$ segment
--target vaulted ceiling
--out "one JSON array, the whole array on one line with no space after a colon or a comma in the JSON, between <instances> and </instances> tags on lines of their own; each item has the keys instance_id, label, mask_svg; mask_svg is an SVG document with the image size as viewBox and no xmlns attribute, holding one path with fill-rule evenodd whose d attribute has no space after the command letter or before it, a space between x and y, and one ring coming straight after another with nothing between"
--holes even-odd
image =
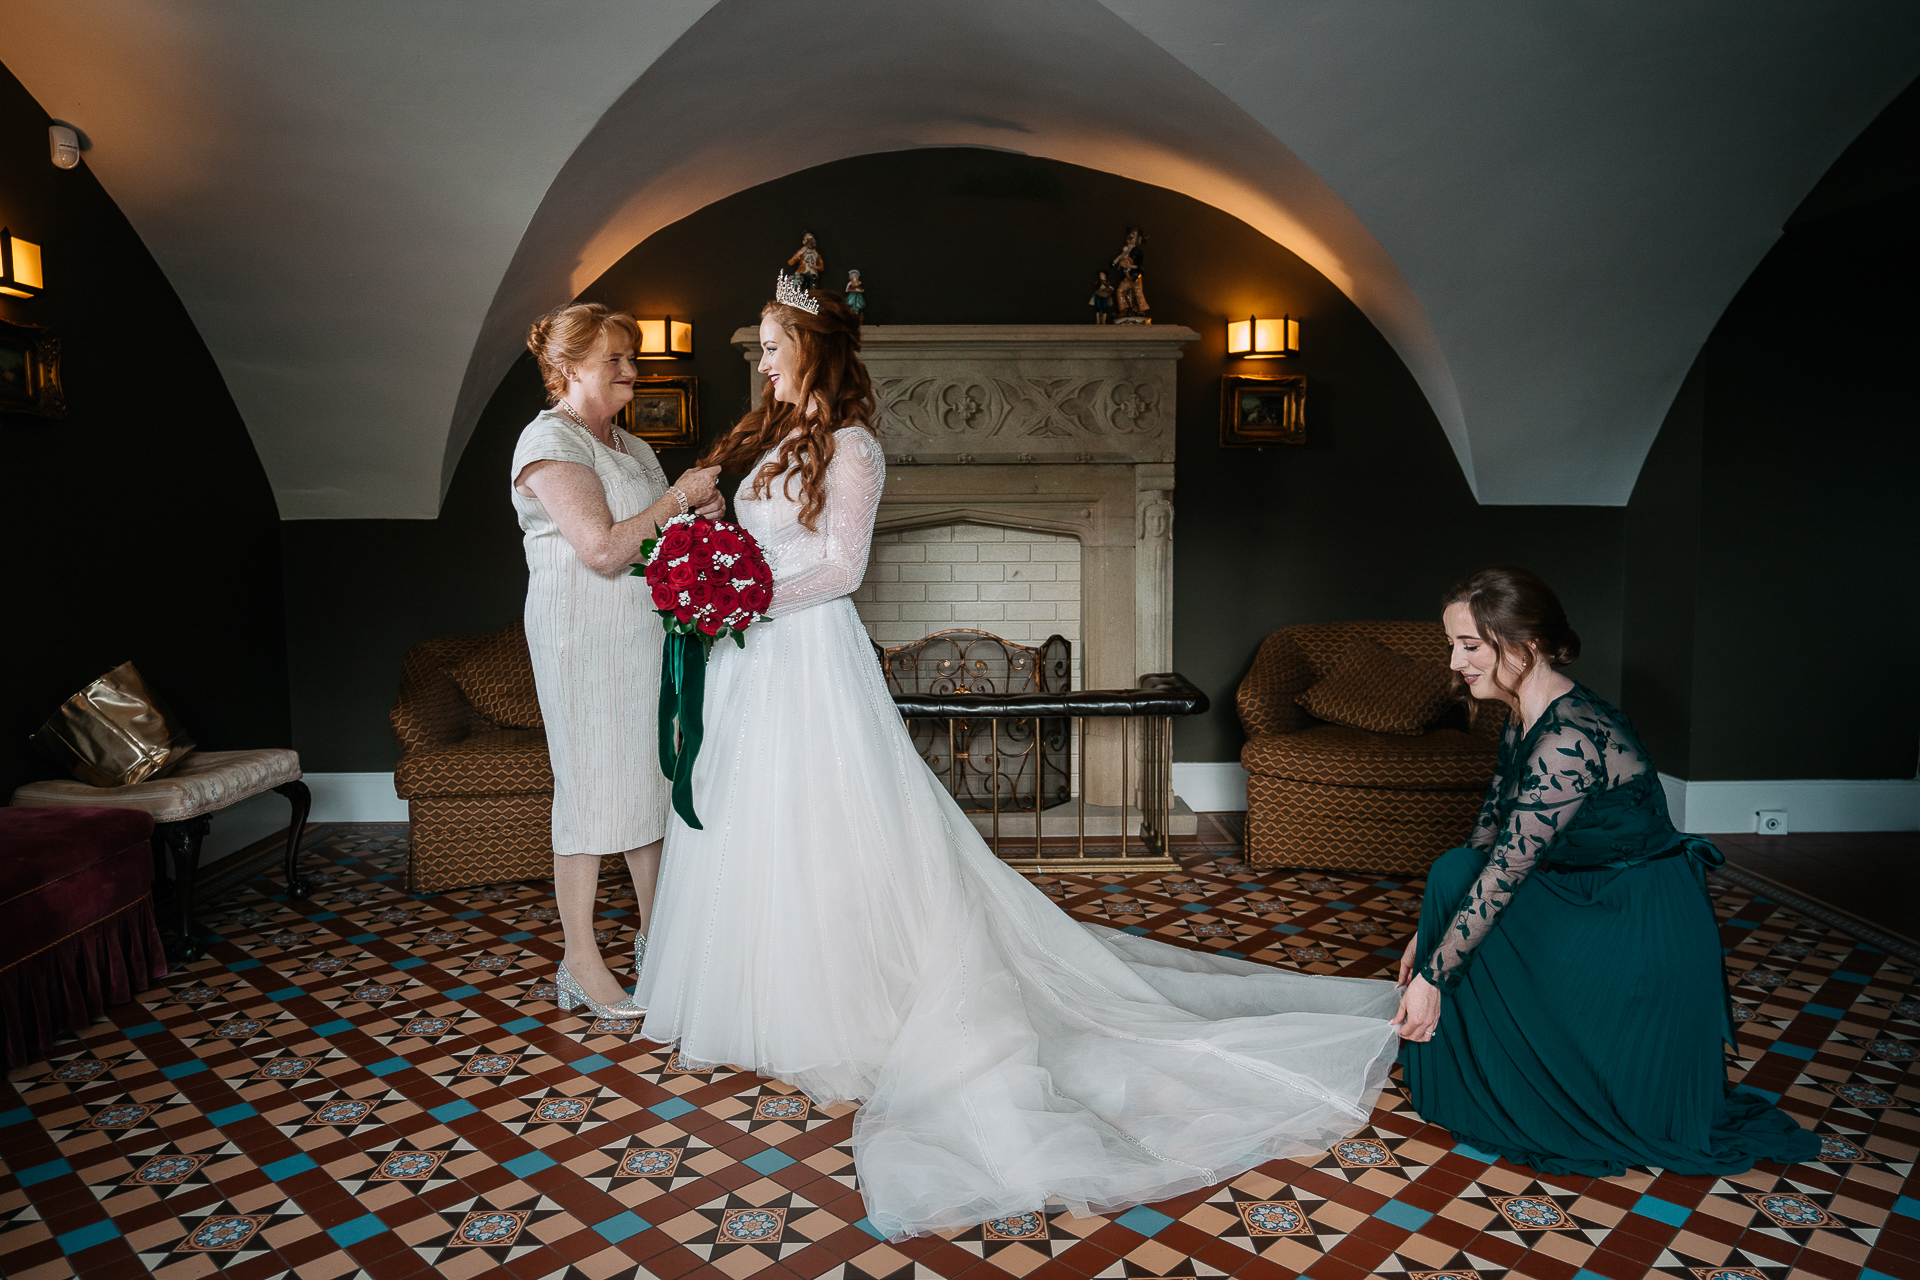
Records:
<instances>
[{"instance_id":1,"label":"vaulted ceiling","mask_svg":"<svg viewBox=\"0 0 1920 1280\"><path fill-rule=\"evenodd\" d=\"M1395 346L1421 385L1477 497L1487 503L1623 503L1672 396L1715 320L1825 168L1920 69L1920 7L1903 0L1779 3L1491 0L1446 6L1343 0L578 0L535 6L514 0L15 0L0 31L0 57L54 117L85 131L89 164L166 270L218 361L266 466L284 518L432 517L482 407L521 347L527 317L571 297L644 237L714 200L790 172L857 154L926 146L987 146L1057 159L1180 190L1235 215L1302 256L1348 294Z\"/></svg>"}]
</instances>

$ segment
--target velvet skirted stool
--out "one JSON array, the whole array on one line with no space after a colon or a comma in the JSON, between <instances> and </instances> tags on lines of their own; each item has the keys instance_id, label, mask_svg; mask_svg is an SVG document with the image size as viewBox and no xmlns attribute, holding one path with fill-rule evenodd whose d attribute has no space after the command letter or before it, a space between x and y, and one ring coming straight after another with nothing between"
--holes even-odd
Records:
<instances>
[{"instance_id":1,"label":"velvet skirted stool","mask_svg":"<svg viewBox=\"0 0 1920 1280\"><path fill-rule=\"evenodd\" d=\"M111 1007L131 1001L167 973L151 890L153 818L138 810L16 806L0 808L0 1050L9 1069L44 1058L61 1033L79 1034Z\"/></svg>"}]
</instances>

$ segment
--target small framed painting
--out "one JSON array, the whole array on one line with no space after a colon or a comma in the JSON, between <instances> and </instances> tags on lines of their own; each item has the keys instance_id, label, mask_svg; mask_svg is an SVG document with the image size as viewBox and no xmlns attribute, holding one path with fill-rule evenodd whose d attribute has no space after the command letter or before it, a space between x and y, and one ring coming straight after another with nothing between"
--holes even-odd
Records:
<instances>
[{"instance_id":1,"label":"small framed painting","mask_svg":"<svg viewBox=\"0 0 1920 1280\"><path fill-rule=\"evenodd\" d=\"M60 340L43 327L22 325L0 320L0 413L24 414L52 418L65 418L66 410L60 376Z\"/></svg>"},{"instance_id":2,"label":"small framed painting","mask_svg":"<svg viewBox=\"0 0 1920 1280\"><path fill-rule=\"evenodd\" d=\"M1229 374L1222 377L1222 411L1220 444L1229 447L1241 447L1305 443L1304 407L1306 378L1301 375L1251 375Z\"/></svg>"},{"instance_id":3,"label":"small framed painting","mask_svg":"<svg viewBox=\"0 0 1920 1280\"><path fill-rule=\"evenodd\" d=\"M698 447L700 440L697 418L697 378L693 375L678 376L641 376L634 379L634 398L615 418L615 425L645 441L654 448Z\"/></svg>"}]
</instances>

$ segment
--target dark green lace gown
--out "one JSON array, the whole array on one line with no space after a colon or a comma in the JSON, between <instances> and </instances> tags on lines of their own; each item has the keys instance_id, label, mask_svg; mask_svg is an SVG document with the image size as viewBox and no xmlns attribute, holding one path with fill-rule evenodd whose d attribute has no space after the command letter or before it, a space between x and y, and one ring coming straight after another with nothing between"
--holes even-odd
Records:
<instances>
[{"instance_id":1,"label":"dark green lace gown","mask_svg":"<svg viewBox=\"0 0 1920 1280\"><path fill-rule=\"evenodd\" d=\"M1418 971L1443 991L1442 1018L1431 1042L1402 1044L1404 1074L1417 1112L1469 1145L1545 1173L1609 1177L1629 1166L1653 1166L1685 1174L1730 1174L1764 1160L1794 1163L1814 1158L1820 1140L1758 1094L1728 1089L1722 1046L1734 1041L1717 924L1705 887L1705 871L1724 860L1710 843L1674 830L1654 767L1624 715L1578 684L1552 703L1527 733L1510 720L1491 787L1468 846L1444 853L1429 874L1420 921Z\"/></svg>"}]
</instances>

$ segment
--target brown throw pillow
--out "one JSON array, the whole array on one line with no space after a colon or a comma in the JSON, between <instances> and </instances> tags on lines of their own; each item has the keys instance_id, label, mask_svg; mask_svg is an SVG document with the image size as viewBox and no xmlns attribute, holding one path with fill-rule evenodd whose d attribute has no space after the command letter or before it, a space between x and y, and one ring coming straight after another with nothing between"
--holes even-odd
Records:
<instances>
[{"instance_id":1,"label":"brown throw pillow","mask_svg":"<svg viewBox=\"0 0 1920 1280\"><path fill-rule=\"evenodd\" d=\"M1449 668L1437 662L1406 657L1368 637L1350 643L1327 675L1296 698L1296 703L1318 719L1368 731L1418 736L1453 701Z\"/></svg>"},{"instance_id":2,"label":"brown throw pillow","mask_svg":"<svg viewBox=\"0 0 1920 1280\"><path fill-rule=\"evenodd\" d=\"M488 637L480 647L446 670L448 675L460 689L474 709L501 728L544 729L523 622L517 620L506 629Z\"/></svg>"}]
</instances>

